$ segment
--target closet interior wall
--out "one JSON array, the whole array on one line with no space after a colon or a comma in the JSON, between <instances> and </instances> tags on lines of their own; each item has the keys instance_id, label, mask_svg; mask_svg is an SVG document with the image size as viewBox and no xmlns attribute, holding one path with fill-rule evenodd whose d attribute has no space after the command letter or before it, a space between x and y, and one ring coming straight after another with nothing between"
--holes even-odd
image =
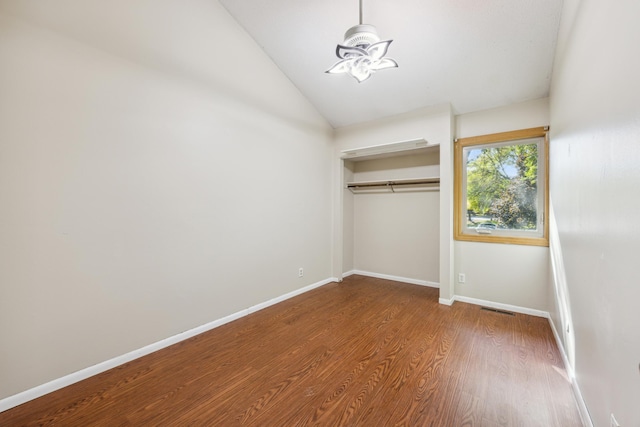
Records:
<instances>
[{"instance_id":1,"label":"closet interior wall","mask_svg":"<svg viewBox=\"0 0 640 427\"><path fill-rule=\"evenodd\" d=\"M345 272L359 272L405 279L416 283L437 286L439 279L439 229L439 190L435 189L415 188L392 191L383 187L377 190L353 193L345 187L347 183L439 177L439 147L433 147L427 151L420 151L410 154L397 155L381 158L344 160L344 175L345 186L343 196L344 215L343 222L344 229L343 264Z\"/></svg>"}]
</instances>

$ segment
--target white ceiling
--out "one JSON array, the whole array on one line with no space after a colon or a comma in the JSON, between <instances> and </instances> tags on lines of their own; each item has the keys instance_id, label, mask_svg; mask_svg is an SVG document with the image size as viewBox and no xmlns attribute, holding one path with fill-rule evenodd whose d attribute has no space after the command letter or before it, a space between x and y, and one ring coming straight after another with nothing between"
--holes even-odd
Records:
<instances>
[{"instance_id":1,"label":"white ceiling","mask_svg":"<svg viewBox=\"0 0 640 427\"><path fill-rule=\"evenodd\" d=\"M219 0L328 121L335 128L450 102L456 115L548 96L549 85L563 0L363 0L363 22L376 26L381 39L393 39L387 55L398 62L400 68L380 71L361 84L350 76L324 74L325 70L338 61L335 52L336 44L342 42L345 30L358 23L358 0Z\"/></svg>"}]
</instances>

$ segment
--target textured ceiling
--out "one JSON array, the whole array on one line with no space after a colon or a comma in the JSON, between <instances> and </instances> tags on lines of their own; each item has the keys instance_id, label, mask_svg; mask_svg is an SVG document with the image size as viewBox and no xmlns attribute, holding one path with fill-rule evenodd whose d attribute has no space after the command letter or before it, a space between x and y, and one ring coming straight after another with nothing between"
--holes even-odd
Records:
<instances>
[{"instance_id":1,"label":"textured ceiling","mask_svg":"<svg viewBox=\"0 0 640 427\"><path fill-rule=\"evenodd\" d=\"M560 0L364 0L363 21L376 26L381 39L393 39L387 55L398 62L400 68L380 71L363 83L359 83L349 76L324 74L325 70L336 62L335 49L347 29L358 23L358 0L219 0L328 121L336 127L372 120L429 106L450 103L457 114L480 110L548 96L550 79L562 4Z\"/></svg>"}]
</instances>

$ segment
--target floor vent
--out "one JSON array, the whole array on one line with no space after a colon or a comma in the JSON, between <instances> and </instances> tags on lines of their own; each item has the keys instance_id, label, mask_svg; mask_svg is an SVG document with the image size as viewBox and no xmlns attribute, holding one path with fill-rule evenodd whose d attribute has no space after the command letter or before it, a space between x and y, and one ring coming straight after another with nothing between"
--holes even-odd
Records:
<instances>
[{"instance_id":1,"label":"floor vent","mask_svg":"<svg viewBox=\"0 0 640 427\"><path fill-rule=\"evenodd\" d=\"M489 311L502 314L513 316L515 316L515 313L508 311L498 309L487 307L481 307L481 310Z\"/></svg>"}]
</instances>

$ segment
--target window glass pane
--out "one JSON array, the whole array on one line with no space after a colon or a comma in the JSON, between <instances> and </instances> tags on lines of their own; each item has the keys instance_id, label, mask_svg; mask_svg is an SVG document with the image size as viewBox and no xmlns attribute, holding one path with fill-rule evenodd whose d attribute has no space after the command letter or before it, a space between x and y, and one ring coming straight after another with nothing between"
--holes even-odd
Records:
<instances>
[{"instance_id":1,"label":"window glass pane","mask_svg":"<svg viewBox=\"0 0 640 427\"><path fill-rule=\"evenodd\" d=\"M539 145L537 141L528 140L524 143L498 144L466 147L464 153L467 219L466 217L466 228L484 234L495 234L505 230L512 230L537 232L539 227L538 214L538 157Z\"/></svg>"}]
</instances>

